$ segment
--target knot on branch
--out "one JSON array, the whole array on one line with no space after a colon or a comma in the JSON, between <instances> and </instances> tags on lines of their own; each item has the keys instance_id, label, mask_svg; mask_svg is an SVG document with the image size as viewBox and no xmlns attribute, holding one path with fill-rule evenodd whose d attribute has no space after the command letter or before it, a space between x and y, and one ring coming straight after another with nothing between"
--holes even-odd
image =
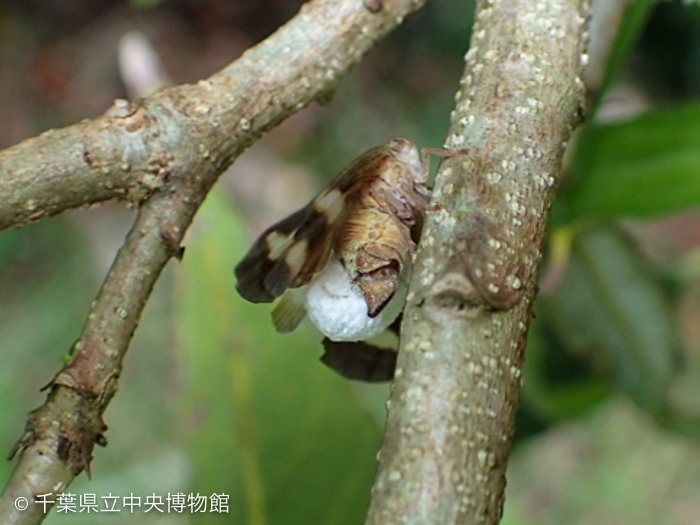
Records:
<instances>
[{"instance_id":1,"label":"knot on branch","mask_svg":"<svg viewBox=\"0 0 700 525\"><path fill-rule=\"evenodd\" d=\"M430 303L435 309L440 311L436 319L451 318L473 319L481 307L496 310L507 310L519 303L523 299L526 269L515 250L505 241L499 238L496 226L487 217L480 215L471 221L457 236L455 253L449 259L442 274L430 288Z\"/></svg>"},{"instance_id":2,"label":"knot on branch","mask_svg":"<svg viewBox=\"0 0 700 525\"><path fill-rule=\"evenodd\" d=\"M429 309L430 317L439 324L453 320L460 319L470 320L474 318L483 302L472 282L461 271L448 271L434 283L430 290Z\"/></svg>"},{"instance_id":3,"label":"knot on branch","mask_svg":"<svg viewBox=\"0 0 700 525\"><path fill-rule=\"evenodd\" d=\"M62 397L52 392L53 401L30 413L22 436L11 450L8 460L32 446L42 454L54 454L74 476L84 470L91 477L90 467L94 445L106 446L107 442L104 433L108 428L99 414L99 408L93 400L83 398L78 404L76 410L66 417L62 401L79 394L64 390Z\"/></svg>"},{"instance_id":4,"label":"knot on branch","mask_svg":"<svg viewBox=\"0 0 700 525\"><path fill-rule=\"evenodd\" d=\"M380 12L383 8L383 0L364 0L363 3L365 7L366 8L372 13L376 13Z\"/></svg>"},{"instance_id":5,"label":"knot on branch","mask_svg":"<svg viewBox=\"0 0 700 525\"><path fill-rule=\"evenodd\" d=\"M104 118L91 124L89 129L85 134L82 146L82 160L92 172L99 176L103 185L131 202L142 203L155 193L164 189L173 172L176 159L171 151L172 145L177 142L168 133L167 119L162 115L173 116L162 104L153 103L149 104L144 100L132 102L117 99L106 113Z\"/></svg>"},{"instance_id":6,"label":"knot on branch","mask_svg":"<svg viewBox=\"0 0 700 525\"><path fill-rule=\"evenodd\" d=\"M105 349L99 342L91 341L79 341L76 345L75 352L70 362L61 370L48 387L53 388L59 386L69 388L84 398L97 401L95 403L106 405L114 393L119 372L119 366L109 359L109 350ZM122 312L115 312L118 316Z\"/></svg>"}]
</instances>

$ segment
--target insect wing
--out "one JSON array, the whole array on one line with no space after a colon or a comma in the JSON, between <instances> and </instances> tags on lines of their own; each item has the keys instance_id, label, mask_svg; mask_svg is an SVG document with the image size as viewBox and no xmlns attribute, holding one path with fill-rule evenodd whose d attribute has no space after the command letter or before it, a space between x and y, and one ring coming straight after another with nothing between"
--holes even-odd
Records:
<instances>
[{"instance_id":1,"label":"insect wing","mask_svg":"<svg viewBox=\"0 0 700 525\"><path fill-rule=\"evenodd\" d=\"M346 218L363 186L377 176L389 154L386 147L379 147L366 152L338 175L335 180L308 205L267 229L258 239L234 271L237 281L236 287L241 296L254 303L271 302L281 295L289 288L295 288L306 284L326 265L332 250L335 230Z\"/></svg>"},{"instance_id":2,"label":"insect wing","mask_svg":"<svg viewBox=\"0 0 700 525\"><path fill-rule=\"evenodd\" d=\"M324 337L323 343L324 353L320 361L346 378L368 382L378 382L389 381L393 378L396 366L397 352L392 350L379 348L364 342L336 342Z\"/></svg>"},{"instance_id":3,"label":"insect wing","mask_svg":"<svg viewBox=\"0 0 700 525\"><path fill-rule=\"evenodd\" d=\"M394 376L398 351L398 338L400 334L402 315L397 318L382 335L372 340L357 342L339 342L333 341L326 337L323 341L324 353L320 359L323 363L346 378L368 382L381 382L391 380Z\"/></svg>"},{"instance_id":4,"label":"insect wing","mask_svg":"<svg viewBox=\"0 0 700 525\"><path fill-rule=\"evenodd\" d=\"M271 302L291 287L299 286L308 282L319 269L327 262L331 247L330 225L328 225L322 215L318 214L312 206L307 206L274 225L264 232L237 266L234 271L237 281L236 287L241 296L254 303Z\"/></svg>"}]
</instances>

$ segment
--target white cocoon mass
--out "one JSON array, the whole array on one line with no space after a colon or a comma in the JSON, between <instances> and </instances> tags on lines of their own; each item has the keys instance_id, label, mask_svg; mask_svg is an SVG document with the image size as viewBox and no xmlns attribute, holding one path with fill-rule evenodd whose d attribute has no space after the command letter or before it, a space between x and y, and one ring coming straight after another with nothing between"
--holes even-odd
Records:
<instances>
[{"instance_id":1,"label":"white cocoon mass","mask_svg":"<svg viewBox=\"0 0 700 525\"><path fill-rule=\"evenodd\" d=\"M333 341L357 341L369 339L377 336L386 330L398 316L404 307L410 275L410 267L405 264L400 277L400 284L394 296L375 318L370 318L367 313L368 309L364 296L352 286L347 272L338 259L334 259L329 262L324 270L310 283L306 297L306 308L308 316L317 329Z\"/></svg>"}]
</instances>

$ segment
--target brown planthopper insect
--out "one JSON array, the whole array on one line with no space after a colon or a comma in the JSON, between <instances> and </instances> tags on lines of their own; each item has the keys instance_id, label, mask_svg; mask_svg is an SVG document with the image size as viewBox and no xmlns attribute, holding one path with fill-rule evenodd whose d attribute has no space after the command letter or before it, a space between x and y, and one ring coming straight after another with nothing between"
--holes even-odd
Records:
<instances>
[{"instance_id":1,"label":"brown planthopper insect","mask_svg":"<svg viewBox=\"0 0 700 525\"><path fill-rule=\"evenodd\" d=\"M428 174L428 153L449 157L462 152L425 148L420 155L414 143L403 138L393 138L385 145L367 151L341 172L335 180L306 206L267 229L256 241L234 271L240 295L253 303L270 302L283 296L271 315L278 332L290 332L307 316L326 337L326 350L336 342L355 342L372 338L384 332L403 310L412 257L428 203L421 197L431 195L425 185Z\"/></svg>"}]
</instances>

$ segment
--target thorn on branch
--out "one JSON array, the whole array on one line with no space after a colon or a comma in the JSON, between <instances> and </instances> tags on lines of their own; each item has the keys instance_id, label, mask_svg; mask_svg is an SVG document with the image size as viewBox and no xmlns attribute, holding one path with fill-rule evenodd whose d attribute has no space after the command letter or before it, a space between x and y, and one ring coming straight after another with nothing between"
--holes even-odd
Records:
<instances>
[{"instance_id":1,"label":"thorn on branch","mask_svg":"<svg viewBox=\"0 0 700 525\"><path fill-rule=\"evenodd\" d=\"M91 155L88 149L84 149L82 156L83 160L90 169L93 169L93 165L94 163Z\"/></svg>"},{"instance_id":2,"label":"thorn on branch","mask_svg":"<svg viewBox=\"0 0 700 525\"><path fill-rule=\"evenodd\" d=\"M27 428L24 433L12 448L10 452L7 457L8 460L12 460L17 453L21 453L23 451L35 441L35 435L32 429Z\"/></svg>"},{"instance_id":3,"label":"thorn on branch","mask_svg":"<svg viewBox=\"0 0 700 525\"><path fill-rule=\"evenodd\" d=\"M181 261L184 255L185 251L185 247L180 245L179 240L179 236L173 231L163 228L160 232L161 239L163 240L166 246L169 256L174 258L179 261Z\"/></svg>"}]
</instances>

